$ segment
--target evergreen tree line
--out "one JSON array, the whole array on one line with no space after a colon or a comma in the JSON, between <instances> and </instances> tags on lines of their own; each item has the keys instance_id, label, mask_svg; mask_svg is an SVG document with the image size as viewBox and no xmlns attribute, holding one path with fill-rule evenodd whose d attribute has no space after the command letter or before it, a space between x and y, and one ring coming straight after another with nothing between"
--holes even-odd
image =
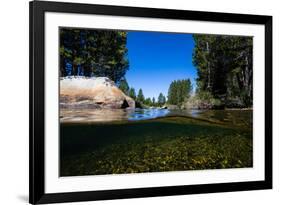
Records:
<instances>
[{"instance_id":1,"label":"evergreen tree line","mask_svg":"<svg viewBox=\"0 0 281 205\"><path fill-rule=\"evenodd\" d=\"M59 50L60 56L60 76L62 77L72 75L103 77L107 77L117 83L124 77L129 67L129 63L127 57L127 50L126 45L127 37L127 33L122 31L98 30L77 29L67 28L62 28L59 30L60 44Z\"/></svg>"},{"instance_id":2,"label":"evergreen tree line","mask_svg":"<svg viewBox=\"0 0 281 205\"><path fill-rule=\"evenodd\" d=\"M169 87L168 94L168 104L180 106L189 98L192 91L192 85L190 79L184 79L182 80L176 80L171 83Z\"/></svg>"},{"instance_id":3,"label":"evergreen tree line","mask_svg":"<svg viewBox=\"0 0 281 205\"><path fill-rule=\"evenodd\" d=\"M196 66L198 75L197 82L197 93L199 96L203 93L210 95L215 99L220 100L221 106L232 107L252 107L253 91L253 38L251 37L234 36L212 35L193 35L195 43L193 54L193 64Z\"/></svg>"},{"instance_id":4,"label":"evergreen tree line","mask_svg":"<svg viewBox=\"0 0 281 205\"><path fill-rule=\"evenodd\" d=\"M166 97L162 94L164 93L160 93L157 100L153 97L154 98L147 97L149 98L145 98L144 94L142 89L139 89L137 95L135 90L133 87L129 87L129 86L125 78L123 78L120 82L119 87L125 94L129 96L136 101L136 103L139 107L146 106L163 106L166 102Z\"/></svg>"}]
</instances>

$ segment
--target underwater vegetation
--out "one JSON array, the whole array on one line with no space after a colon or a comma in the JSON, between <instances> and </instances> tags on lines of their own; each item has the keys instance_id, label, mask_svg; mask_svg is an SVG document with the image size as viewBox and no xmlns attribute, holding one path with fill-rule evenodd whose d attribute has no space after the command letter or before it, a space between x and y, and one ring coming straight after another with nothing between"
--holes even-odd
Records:
<instances>
[{"instance_id":1,"label":"underwater vegetation","mask_svg":"<svg viewBox=\"0 0 281 205\"><path fill-rule=\"evenodd\" d=\"M247 122L244 126L240 124L238 126L198 119L190 117L173 117L175 116L155 119L138 121L125 121L106 123L89 123L87 124L61 123L60 132L60 176L67 176L96 175L135 173L152 172L194 170L252 167L253 163L252 150L253 152L252 132L252 128Z\"/></svg>"}]
</instances>

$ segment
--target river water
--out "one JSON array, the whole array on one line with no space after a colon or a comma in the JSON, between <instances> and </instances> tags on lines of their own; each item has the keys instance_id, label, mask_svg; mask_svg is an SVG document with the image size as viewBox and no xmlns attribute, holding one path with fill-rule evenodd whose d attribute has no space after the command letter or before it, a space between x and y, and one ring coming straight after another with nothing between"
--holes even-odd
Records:
<instances>
[{"instance_id":1,"label":"river water","mask_svg":"<svg viewBox=\"0 0 281 205\"><path fill-rule=\"evenodd\" d=\"M252 124L252 110L174 110L154 108L148 109L60 109L60 122L65 123L91 123L102 122L125 121L133 121L146 120L164 117L173 116L182 116L195 118L207 120L220 123L234 124L237 125L241 124L246 126Z\"/></svg>"},{"instance_id":2,"label":"river water","mask_svg":"<svg viewBox=\"0 0 281 205\"><path fill-rule=\"evenodd\" d=\"M231 168L252 167L253 160L252 159L252 110L180 110L158 109L144 109L126 110L118 109L112 110L106 109L92 109L86 110L70 109L72 110L60 109L60 147L61 153L60 176L71 176L117 174L148 172L174 171L208 169Z\"/></svg>"}]
</instances>

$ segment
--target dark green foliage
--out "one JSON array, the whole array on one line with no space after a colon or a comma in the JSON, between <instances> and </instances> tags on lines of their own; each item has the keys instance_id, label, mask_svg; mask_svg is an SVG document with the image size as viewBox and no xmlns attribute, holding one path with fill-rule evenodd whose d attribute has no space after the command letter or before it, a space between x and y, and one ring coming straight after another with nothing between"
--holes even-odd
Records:
<instances>
[{"instance_id":1,"label":"dark green foliage","mask_svg":"<svg viewBox=\"0 0 281 205\"><path fill-rule=\"evenodd\" d=\"M136 99L136 93L134 88L132 86L129 90L129 96L134 99Z\"/></svg>"},{"instance_id":2,"label":"dark green foliage","mask_svg":"<svg viewBox=\"0 0 281 205\"><path fill-rule=\"evenodd\" d=\"M124 76L128 69L129 63L127 57L127 50L126 46L127 34L126 32L118 31L95 30L62 28L60 31L60 76L75 75L103 77L108 77L115 82L119 82Z\"/></svg>"},{"instance_id":3,"label":"dark green foliage","mask_svg":"<svg viewBox=\"0 0 281 205\"><path fill-rule=\"evenodd\" d=\"M169 87L168 94L168 102L169 104L181 106L184 101L190 97L190 94L192 90L192 87L190 79L186 79L182 80L176 80L171 83Z\"/></svg>"},{"instance_id":4,"label":"dark green foliage","mask_svg":"<svg viewBox=\"0 0 281 205\"><path fill-rule=\"evenodd\" d=\"M146 98L144 104L148 106L153 106L151 98Z\"/></svg>"},{"instance_id":5,"label":"dark green foliage","mask_svg":"<svg viewBox=\"0 0 281 205\"><path fill-rule=\"evenodd\" d=\"M155 106L156 102L154 97L153 96L152 101L153 106Z\"/></svg>"},{"instance_id":6,"label":"dark green foliage","mask_svg":"<svg viewBox=\"0 0 281 205\"><path fill-rule=\"evenodd\" d=\"M156 102L154 97L151 99L150 97L146 98L142 101L141 102L142 98L142 95L144 99L144 97L142 91L142 89L140 89L137 99L137 102L141 103L145 106L154 107L159 107L163 106L166 102L166 98L165 97L161 92L158 97L158 101Z\"/></svg>"},{"instance_id":7,"label":"dark green foliage","mask_svg":"<svg viewBox=\"0 0 281 205\"><path fill-rule=\"evenodd\" d=\"M130 89L126 79L125 78L121 80L119 84L119 89L123 91L124 94L129 95L129 93Z\"/></svg>"},{"instance_id":8,"label":"dark green foliage","mask_svg":"<svg viewBox=\"0 0 281 205\"><path fill-rule=\"evenodd\" d=\"M253 74L252 52L253 48L253 37L232 36L212 35L193 35L195 43L193 54L193 63L196 67L198 72L197 85L197 90L210 92L210 94L221 101L223 106L230 107L251 107L252 105L253 92L252 88Z\"/></svg>"},{"instance_id":9,"label":"dark green foliage","mask_svg":"<svg viewBox=\"0 0 281 205\"><path fill-rule=\"evenodd\" d=\"M158 97L158 104L159 106L163 106L166 102L166 98L161 92Z\"/></svg>"},{"instance_id":10,"label":"dark green foliage","mask_svg":"<svg viewBox=\"0 0 281 205\"><path fill-rule=\"evenodd\" d=\"M137 101L140 103L144 103L145 99L145 97L144 97L142 89L139 89L137 97Z\"/></svg>"}]
</instances>

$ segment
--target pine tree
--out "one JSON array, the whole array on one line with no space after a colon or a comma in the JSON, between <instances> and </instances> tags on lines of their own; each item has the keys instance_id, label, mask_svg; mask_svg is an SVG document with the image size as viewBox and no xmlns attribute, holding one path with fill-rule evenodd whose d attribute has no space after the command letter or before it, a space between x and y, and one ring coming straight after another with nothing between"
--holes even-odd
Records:
<instances>
[{"instance_id":1,"label":"pine tree","mask_svg":"<svg viewBox=\"0 0 281 205\"><path fill-rule=\"evenodd\" d=\"M126 79L125 78L121 80L119 84L120 91L121 90L122 90L124 94L129 95L129 89L130 89Z\"/></svg>"},{"instance_id":2,"label":"pine tree","mask_svg":"<svg viewBox=\"0 0 281 205\"><path fill-rule=\"evenodd\" d=\"M153 96L152 101L152 106L155 106L156 104L155 105L156 101L155 103L155 98Z\"/></svg>"},{"instance_id":3,"label":"pine tree","mask_svg":"<svg viewBox=\"0 0 281 205\"><path fill-rule=\"evenodd\" d=\"M136 99L136 95L135 90L132 86L129 91L129 96L134 99Z\"/></svg>"},{"instance_id":4,"label":"pine tree","mask_svg":"<svg viewBox=\"0 0 281 205\"><path fill-rule=\"evenodd\" d=\"M127 57L127 50L126 46L127 36L127 32L119 31L100 30L88 29L80 29L60 28L60 76L74 75L78 75L102 77L107 77L117 83L124 77L129 67L129 63Z\"/></svg>"},{"instance_id":5,"label":"pine tree","mask_svg":"<svg viewBox=\"0 0 281 205\"><path fill-rule=\"evenodd\" d=\"M146 98L145 101L145 105L150 106L152 106L152 103L151 98Z\"/></svg>"},{"instance_id":6,"label":"pine tree","mask_svg":"<svg viewBox=\"0 0 281 205\"><path fill-rule=\"evenodd\" d=\"M166 102L166 98L165 97L161 92L158 97L158 104L159 106L163 106Z\"/></svg>"},{"instance_id":7,"label":"pine tree","mask_svg":"<svg viewBox=\"0 0 281 205\"><path fill-rule=\"evenodd\" d=\"M192 90L192 87L190 79L185 79L181 80L176 80L171 83L169 87L168 94L168 103L174 105L181 106L182 104L185 100L186 99L190 97L190 94ZM162 99L162 96L161 97Z\"/></svg>"},{"instance_id":8,"label":"pine tree","mask_svg":"<svg viewBox=\"0 0 281 205\"><path fill-rule=\"evenodd\" d=\"M140 103L143 103L145 99L145 97L144 97L142 89L139 89L137 97L137 101Z\"/></svg>"},{"instance_id":9,"label":"pine tree","mask_svg":"<svg viewBox=\"0 0 281 205\"><path fill-rule=\"evenodd\" d=\"M168 103L172 105L176 105L177 103L177 96L176 85L176 81L174 81L170 84L168 92Z\"/></svg>"},{"instance_id":10,"label":"pine tree","mask_svg":"<svg viewBox=\"0 0 281 205\"><path fill-rule=\"evenodd\" d=\"M253 65L252 61L253 39L252 37L238 36L208 35L197 34L193 36L195 43L193 54L193 63L197 69L198 76L197 81L197 92L208 92L217 99L221 100L224 105L227 106L231 104L234 100L239 101L246 107L252 106L252 102L253 94L252 96Z\"/></svg>"}]
</instances>

